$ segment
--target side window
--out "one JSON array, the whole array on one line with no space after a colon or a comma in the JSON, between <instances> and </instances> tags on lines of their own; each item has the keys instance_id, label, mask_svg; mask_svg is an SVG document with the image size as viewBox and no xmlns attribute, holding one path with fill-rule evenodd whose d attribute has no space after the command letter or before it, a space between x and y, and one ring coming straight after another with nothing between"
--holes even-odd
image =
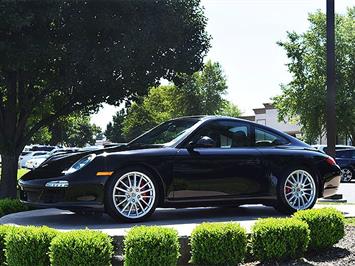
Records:
<instances>
[{"instance_id":1,"label":"side window","mask_svg":"<svg viewBox=\"0 0 355 266\"><path fill-rule=\"evenodd\" d=\"M255 128L255 146L262 147L275 146L288 144L289 142L288 140L281 136L272 132L268 131L264 129L259 128Z\"/></svg>"},{"instance_id":2,"label":"side window","mask_svg":"<svg viewBox=\"0 0 355 266\"><path fill-rule=\"evenodd\" d=\"M249 125L240 122L228 121L216 121L218 122L213 122L207 125L195 136L194 135L193 141L196 141L202 137L207 136L214 140L215 144L214 147L226 149L233 148L242 147L246 147L250 146L250 134Z\"/></svg>"}]
</instances>

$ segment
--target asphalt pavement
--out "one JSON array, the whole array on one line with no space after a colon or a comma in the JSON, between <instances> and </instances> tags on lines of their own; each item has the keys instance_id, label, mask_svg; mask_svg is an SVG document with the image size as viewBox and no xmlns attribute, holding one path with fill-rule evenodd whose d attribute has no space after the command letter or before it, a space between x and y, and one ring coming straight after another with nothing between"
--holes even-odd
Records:
<instances>
[{"instance_id":1,"label":"asphalt pavement","mask_svg":"<svg viewBox=\"0 0 355 266\"><path fill-rule=\"evenodd\" d=\"M350 183L341 183L339 188L338 190L338 194L343 194L343 199L347 200L348 203L355 203L355 180L354 180Z\"/></svg>"}]
</instances>

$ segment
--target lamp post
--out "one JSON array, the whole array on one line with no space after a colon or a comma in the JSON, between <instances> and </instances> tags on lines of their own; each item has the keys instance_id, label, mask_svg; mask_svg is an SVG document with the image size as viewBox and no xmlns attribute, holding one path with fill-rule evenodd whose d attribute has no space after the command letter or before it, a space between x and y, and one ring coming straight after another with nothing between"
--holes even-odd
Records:
<instances>
[{"instance_id":1,"label":"lamp post","mask_svg":"<svg viewBox=\"0 0 355 266\"><path fill-rule=\"evenodd\" d=\"M333 157L335 157L336 128L336 111L335 107L336 103L335 64L335 19L334 4L334 0L326 0L326 39L327 61L327 85L326 118L327 140L328 154Z\"/></svg>"}]
</instances>

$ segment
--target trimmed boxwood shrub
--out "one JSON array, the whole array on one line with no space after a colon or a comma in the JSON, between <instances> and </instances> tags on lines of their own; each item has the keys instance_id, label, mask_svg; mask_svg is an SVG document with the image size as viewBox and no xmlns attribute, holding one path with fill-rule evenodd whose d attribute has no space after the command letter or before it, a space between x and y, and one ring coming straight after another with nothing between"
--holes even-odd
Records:
<instances>
[{"instance_id":1,"label":"trimmed boxwood shrub","mask_svg":"<svg viewBox=\"0 0 355 266\"><path fill-rule=\"evenodd\" d=\"M247 238L245 230L237 223L203 223L194 229L191 235L191 262L200 265L236 265L244 260L247 244Z\"/></svg>"},{"instance_id":2,"label":"trimmed boxwood shrub","mask_svg":"<svg viewBox=\"0 0 355 266\"><path fill-rule=\"evenodd\" d=\"M14 228L13 226L5 225L0 225L0 265L5 265L6 260L5 255L4 248L5 250L5 237L7 236L8 232Z\"/></svg>"},{"instance_id":3,"label":"trimmed boxwood shrub","mask_svg":"<svg viewBox=\"0 0 355 266\"><path fill-rule=\"evenodd\" d=\"M307 223L309 227L310 231L310 239L309 250L316 250L328 248L339 242L344 236L344 217L342 213L337 210L333 208L323 208L321 209L317 209L305 210L299 211L294 214L294 218L298 219Z\"/></svg>"},{"instance_id":4,"label":"trimmed boxwood shrub","mask_svg":"<svg viewBox=\"0 0 355 266\"><path fill-rule=\"evenodd\" d=\"M310 237L310 231L306 223L293 218L267 218L265 219L261 219L256 222L252 228L251 240L252 246L252 252L256 259L263 261L283 260L293 258L301 257L307 249Z\"/></svg>"},{"instance_id":5,"label":"trimmed boxwood shrub","mask_svg":"<svg viewBox=\"0 0 355 266\"><path fill-rule=\"evenodd\" d=\"M49 266L49 258L48 253L50 244L52 240L59 232L55 230L47 227L41 227L27 226L25 227L15 227L6 234L5 241L5 253L6 261L9 266L34 266L32 265L41 266Z\"/></svg>"},{"instance_id":6,"label":"trimmed boxwood shrub","mask_svg":"<svg viewBox=\"0 0 355 266\"><path fill-rule=\"evenodd\" d=\"M125 255L124 266L139 266L143 265L148 266L165 266L176 265L179 255L179 250L180 246L177 231L171 228L155 226L138 226L140 227L135 227L130 230L124 240L124 247Z\"/></svg>"},{"instance_id":7,"label":"trimmed boxwood shrub","mask_svg":"<svg viewBox=\"0 0 355 266\"><path fill-rule=\"evenodd\" d=\"M88 230L78 230L59 234L53 240L50 247L50 257L51 265L60 266L78 266L76 265L94 266L101 265L99 266L111 265L111 260L113 253L112 239L108 235L101 232Z\"/></svg>"},{"instance_id":8,"label":"trimmed boxwood shrub","mask_svg":"<svg viewBox=\"0 0 355 266\"><path fill-rule=\"evenodd\" d=\"M30 210L29 209L29 208L18 200L19 199L1 199L0 202L0 217L8 214L13 213Z\"/></svg>"}]
</instances>

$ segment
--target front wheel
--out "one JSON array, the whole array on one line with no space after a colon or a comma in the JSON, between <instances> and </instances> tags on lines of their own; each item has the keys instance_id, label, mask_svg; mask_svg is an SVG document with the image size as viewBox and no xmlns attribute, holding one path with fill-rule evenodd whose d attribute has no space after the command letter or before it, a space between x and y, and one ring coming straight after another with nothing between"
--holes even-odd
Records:
<instances>
[{"instance_id":1,"label":"front wheel","mask_svg":"<svg viewBox=\"0 0 355 266\"><path fill-rule=\"evenodd\" d=\"M158 200L158 186L151 174L144 169L129 169L119 172L114 178L110 180L105 192L105 207L108 214L113 218L120 221L129 222L138 222L143 220L150 216L155 210Z\"/></svg>"},{"instance_id":2,"label":"front wheel","mask_svg":"<svg viewBox=\"0 0 355 266\"><path fill-rule=\"evenodd\" d=\"M276 207L276 209L284 213L289 214L293 213L298 210L309 209L313 207L317 200L317 185L314 177L308 172L302 169L298 169L291 171L281 179L278 188L278 201Z\"/></svg>"}]
</instances>

